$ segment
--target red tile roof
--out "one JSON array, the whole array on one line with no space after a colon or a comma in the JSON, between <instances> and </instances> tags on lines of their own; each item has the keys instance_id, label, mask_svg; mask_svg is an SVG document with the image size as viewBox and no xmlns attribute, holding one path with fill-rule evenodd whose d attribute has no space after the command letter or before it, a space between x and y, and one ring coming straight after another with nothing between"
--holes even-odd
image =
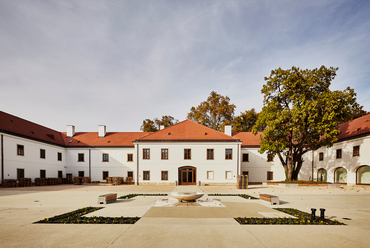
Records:
<instances>
[{"instance_id":1,"label":"red tile roof","mask_svg":"<svg viewBox=\"0 0 370 248\"><path fill-rule=\"evenodd\" d=\"M262 133L263 132L259 132L257 133L259 134L255 135L251 132L233 132L233 137L242 141L243 143L240 145L243 147L258 147L260 146L259 142L260 140L259 138Z\"/></svg>"},{"instance_id":2,"label":"red tile roof","mask_svg":"<svg viewBox=\"0 0 370 248\"><path fill-rule=\"evenodd\" d=\"M23 137L37 140L58 145L65 146L62 138L60 132L51 129L32 122L26 120L4 112L0 111L0 132L8 133Z\"/></svg>"},{"instance_id":3,"label":"red tile roof","mask_svg":"<svg viewBox=\"0 0 370 248\"><path fill-rule=\"evenodd\" d=\"M199 124L189 120L186 120L179 123L173 125L166 128L153 133L137 140L138 142L145 141L226 141L237 142L238 140L225 134Z\"/></svg>"},{"instance_id":4,"label":"red tile roof","mask_svg":"<svg viewBox=\"0 0 370 248\"><path fill-rule=\"evenodd\" d=\"M352 137L360 135L363 135L367 133L370 133L370 114L358 118L348 122L339 125L339 129L341 132L338 136L338 140L346 139Z\"/></svg>"}]
</instances>

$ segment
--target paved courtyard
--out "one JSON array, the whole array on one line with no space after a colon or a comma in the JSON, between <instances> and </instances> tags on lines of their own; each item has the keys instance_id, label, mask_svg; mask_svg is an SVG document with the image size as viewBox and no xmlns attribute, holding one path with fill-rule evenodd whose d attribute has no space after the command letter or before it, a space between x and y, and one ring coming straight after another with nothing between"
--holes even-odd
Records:
<instances>
[{"instance_id":1,"label":"paved courtyard","mask_svg":"<svg viewBox=\"0 0 370 248\"><path fill-rule=\"evenodd\" d=\"M239 190L234 187L218 186L144 186L126 185L118 186L84 185L61 185L53 186L0 189L0 247L319 247L369 247L370 215L370 187L346 186L338 189L334 188L318 187L281 188L274 186L265 187L261 185L251 186L246 190ZM254 217L285 216L272 206L257 200L249 200L235 196L208 196L207 193L242 193L258 197L259 193L267 193L279 196L281 207L287 208L291 207L308 212L310 208L326 208L326 218L336 219L347 224L346 226L249 225L240 225L232 218L240 216ZM156 201L167 197L161 196L140 196L130 199L125 199L106 205L97 204L98 195L113 192L119 196L131 193L169 193L173 191L184 192L204 191L204 198L212 198L222 203L226 207L197 207L193 206L161 207L153 206ZM138 216L142 218L135 224L129 225L86 224L32 224L33 222L88 206L103 206L104 208L89 215L101 216Z\"/></svg>"}]
</instances>

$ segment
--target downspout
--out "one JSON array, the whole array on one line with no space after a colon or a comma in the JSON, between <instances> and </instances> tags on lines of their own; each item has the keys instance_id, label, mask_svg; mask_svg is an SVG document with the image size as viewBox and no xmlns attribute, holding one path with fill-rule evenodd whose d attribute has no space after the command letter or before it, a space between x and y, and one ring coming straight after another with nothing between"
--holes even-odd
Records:
<instances>
[{"instance_id":1,"label":"downspout","mask_svg":"<svg viewBox=\"0 0 370 248\"><path fill-rule=\"evenodd\" d=\"M137 185L139 185L139 144L137 144L137 158L136 156L137 164L137 174L136 172L137 176Z\"/></svg>"},{"instance_id":2,"label":"downspout","mask_svg":"<svg viewBox=\"0 0 370 248\"><path fill-rule=\"evenodd\" d=\"M239 175L239 166L240 162L239 164L240 159L239 155L240 145L239 143L237 146L238 147L237 152L237 175Z\"/></svg>"},{"instance_id":3,"label":"downspout","mask_svg":"<svg viewBox=\"0 0 370 248\"><path fill-rule=\"evenodd\" d=\"M89 149L89 175L91 181L91 149Z\"/></svg>"},{"instance_id":4,"label":"downspout","mask_svg":"<svg viewBox=\"0 0 370 248\"><path fill-rule=\"evenodd\" d=\"M311 181L314 181L313 177L314 173L314 150L312 150L312 172Z\"/></svg>"},{"instance_id":5,"label":"downspout","mask_svg":"<svg viewBox=\"0 0 370 248\"><path fill-rule=\"evenodd\" d=\"M3 133L1 136L1 183L3 183L4 179L4 156L3 141Z\"/></svg>"}]
</instances>

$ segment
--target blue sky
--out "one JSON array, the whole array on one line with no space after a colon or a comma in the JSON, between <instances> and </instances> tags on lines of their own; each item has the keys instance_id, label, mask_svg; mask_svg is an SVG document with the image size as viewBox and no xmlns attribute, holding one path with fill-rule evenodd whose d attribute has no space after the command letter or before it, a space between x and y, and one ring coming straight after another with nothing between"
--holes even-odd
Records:
<instances>
[{"instance_id":1,"label":"blue sky","mask_svg":"<svg viewBox=\"0 0 370 248\"><path fill-rule=\"evenodd\" d=\"M312 69L322 65L340 67L336 78L332 83L331 90L343 90L348 86L355 89L357 100L366 110L370 111L370 77L370 1L314 1L265 1L261 0L225 1L163 1L149 0L127 1L98 1L88 0L70 1L0 0L0 110L60 131L65 131L67 125L72 124L76 126L76 131L97 131L99 125L107 125L107 131L138 131L144 119L170 115L181 121L185 119L190 109L206 99L212 90L228 96L237 107L235 114L254 108L260 112L263 102L261 91L265 77L270 75L271 70L279 68L288 69L293 66Z\"/></svg>"}]
</instances>

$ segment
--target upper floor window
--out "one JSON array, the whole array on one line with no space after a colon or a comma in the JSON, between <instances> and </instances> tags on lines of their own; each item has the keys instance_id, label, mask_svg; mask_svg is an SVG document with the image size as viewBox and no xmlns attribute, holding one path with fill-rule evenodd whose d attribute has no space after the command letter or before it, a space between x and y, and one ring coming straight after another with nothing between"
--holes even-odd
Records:
<instances>
[{"instance_id":1,"label":"upper floor window","mask_svg":"<svg viewBox=\"0 0 370 248\"><path fill-rule=\"evenodd\" d=\"M232 149L225 149L225 159L230 159L228 160L232 159Z\"/></svg>"},{"instance_id":2,"label":"upper floor window","mask_svg":"<svg viewBox=\"0 0 370 248\"><path fill-rule=\"evenodd\" d=\"M267 157L267 162L272 162L274 158L273 154L268 154Z\"/></svg>"},{"instance_id":3,"label":"upper floor window","mask_svg":"<svg viewBox=\"0 0 370 248\"><path fill-rule=\"evenodd\" d=\"M132 162L133 160L133 154L127 154L127 160L128 162Z\"/></svg>"},{"instance_id":4,"label":"upper floor window","mask_svg":"<svg viewBox=\"0 0 370 248\"><path fill-rule=\"evenodd\" d=\"M161 149L161 159L163 160L167 160L168 158L168 149Z\"/></svg>"},{"instance_id":5,"label":"upper floor window","mask_svg":"<svg viewBox=\"0 0 370 248\"><path fill-rule=\"evenodd\" d=\"M337 149L336 152L336 158L338 159L342 158L342 149Z\"/></svg>"},{"instance_id":6,"label":"upper floor window","mask_svg":"<svg viewBox=\"0 0 370 248\"><path fill-rule=\"evenodd\" d=\"M46 159L44 158L46 158L46 153L45 149L40 149L40 158Z\"/></svg>"},{"instance_id":7,"label":"upper floor window","mask_svg":"<svg viewBox=\"0 0 370 248\"><path fill-rule=\"evenodd\" d=\"M84 162L84 153L79 153L78 156L78 162Z\"/></svg>"},{"instance_id":8,"label":"upper floor window","mask_svg":"<svg viewBox=\"0 0 370 248\"><path fill-rule=\"evenodd\" d=\"M17 155L24 156L24 146L22 145L17 145Z\"/></svg>"},{"instance_id":9,"label":"upper floor window","mask_svg":"<svg viewBox=\"0 0 370 248\"><path fill-rule=\"evenodd\" d=\"M191 159L191 149L184 149L184 159Z\"/></svg>"},{"instance_id":10,"label":"upper floor window","mask_svg":"<svg viewBox=\"0 0 370 248\"><path fill-rule=\"evenodd\" d=\"M58 152L57 156L58 160L58 161L62 161L62 153Z\"/></svg>"},{"instance_id":11,"label":"upper floor window","mask_svg":"<svg viewBox=\"0 0 370 248\"><path fill-rule=\"evenodd\" d=\"M150 159L150 149L143 149L143 159Z\"/></svg>"},{"instance_id":12,"label":"upper floor window","mask_svg":"<svg viewBox=\"0 0 370 248\"><path fill-rule=\"evenodd\" d=\"M324 156L323 152L320 152L319 155L319 161L323 161Z\"/></svg>"},{"instance_id":13,"label":"upper floor window","mask_svg":"<svg viewBox=\"0 0 370 248\"><path fill-rule=\"evenodd\" d=\"M103 155L102 153L102 161L105 162L109 162L109 154L104 153Z\"/></svg>"},{"instance_id":14,"label":"upper floor window","mask_svg":"<svg viewBox=\"0 0 370 248\"><path fill-rule=\"evenodd\" d=\"M360 154L359 155L360 147L361 146L354 146L353 149L353 156L359 156Z\"/></svg>"},{"instance_id":15,"label":"upper floor window","mask_svg":"<svg viewBox=\"0 0 370 248\"><path fill-rule=\"evenodd\" d=\"M243 156L242 161L245 162L249 162L249 154L247 153L243 153Z\"/></svg>"},{"instance_id":16,"label":"upper floor window","mask_svg":"<svg viewBox=\"0 0 370 248\"><path fill-rule=\"evenodd\" d=\"M214 149L207 149L207 160L213 160L214 158Z\"/></svg>"}]
</instances>

